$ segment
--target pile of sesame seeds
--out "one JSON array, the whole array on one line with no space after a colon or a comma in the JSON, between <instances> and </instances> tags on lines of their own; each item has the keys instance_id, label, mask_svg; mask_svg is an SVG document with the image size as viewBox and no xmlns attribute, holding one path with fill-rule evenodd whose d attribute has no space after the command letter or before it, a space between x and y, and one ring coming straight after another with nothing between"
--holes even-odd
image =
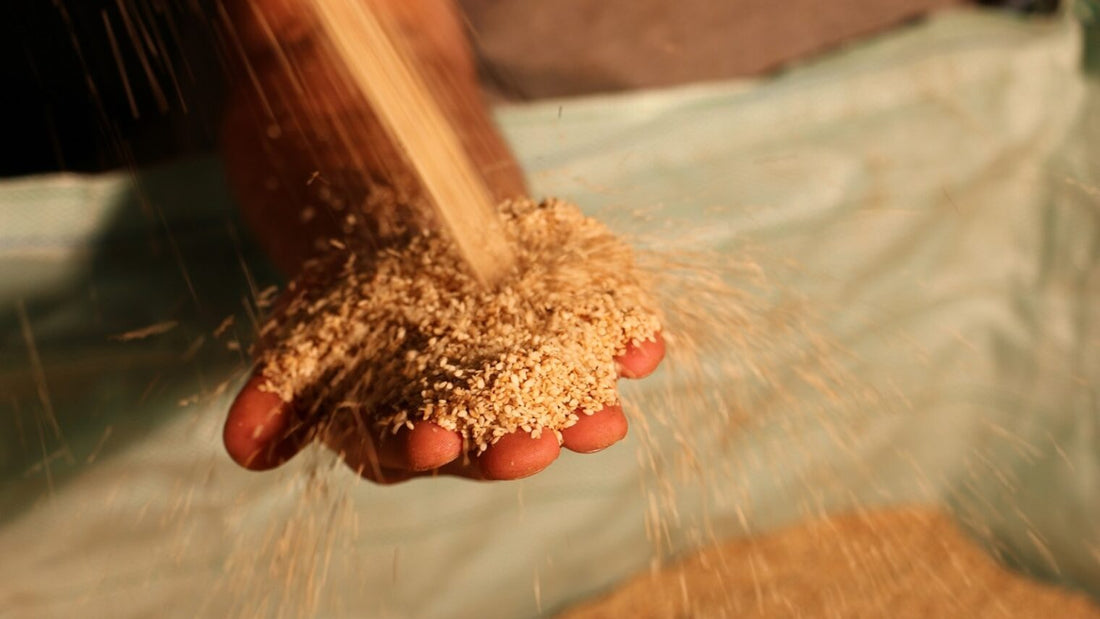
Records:
<instances>
[{"instance_id":1,"label":"pile of sesame seeds","mask_svg":"<svg viewBox=\"0 0 1100 619\"><path fill-rule=\"evenodd\" d=\"M341 248L336 256L315 266L298 292L265 323L257 355L266 383L263 388L280 396L303 414L340 424L370 425L380 437L425 419L460 434L471 449L481 452L501 436L520 429L538 436L543 430L559 431L617 401L615 356L623 354L627 346L652 338L661 327L650 292L650 282L636 266L630 246L568 202L516 200L500 205L505 231L518 253L511 275L492 289L481 286L461 261L453 245L443 234L427 232L415 237L403 248L369 252Z\"/></svg>"}]
</instances>

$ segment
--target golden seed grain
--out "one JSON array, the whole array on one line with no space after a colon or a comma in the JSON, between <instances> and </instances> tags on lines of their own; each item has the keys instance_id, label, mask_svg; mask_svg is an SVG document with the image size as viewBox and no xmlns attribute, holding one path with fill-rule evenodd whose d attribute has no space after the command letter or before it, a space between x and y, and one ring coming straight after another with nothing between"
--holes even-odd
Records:
<instances>
[{"instance_id":1,"label":"golden seed grain","mask_svg":"<svg viewBox=\"0 0 1100 619\"><path fill-rule=\"evenodd\" d=\"M339 247L341 268L324 271L322 260L314 264L312 275L324 284L297 297L264 325L258 357L266 382L263 389L279 395L284 401L310 402L310 410L327 411L333 423L351 424L333 402L356 402L381 435L423 418L458 432L480 453L501 436L522 429L538 437L545 428L557 432L577 422L577 413L591 414L617 401L614 356L624 353L628 345L652 339L661 326L647 279L635 265L631 247L573 205L554 199L538 204L520 199L500 206L506 231L518 253L513 274L494 289L484 288L463 266L452 244L438 233L416 235L405 248L357 254Z\"/></svg>"}]
</instances>

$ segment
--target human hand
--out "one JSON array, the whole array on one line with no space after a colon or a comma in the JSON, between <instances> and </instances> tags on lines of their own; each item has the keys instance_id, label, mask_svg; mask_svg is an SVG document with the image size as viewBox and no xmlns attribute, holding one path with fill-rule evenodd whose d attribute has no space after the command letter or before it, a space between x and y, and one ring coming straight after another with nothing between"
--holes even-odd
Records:
<instances>
[{"instance_id":1,"label":"human hand","mask_svg":"<svg viewBox=\"0 0 1100 619\"><path fill-rule=\"evenodd\" d=\"M417 188L410 185L399 154L367 107L347 89L316 39L316 28L300 0L238 0L231 11L241 39L247 66L242 68L251 79L239 81L228 106L223 133L223 149L229 182L257 239L282 269L292 275L330 239L337 238L349 246L377 243L389 228L417 227L408 219ZM598 451L621 439L626 434L626 417L614 403L592 415L581 415L576 425L562 431L561 446L552 431L535 438L523 434L504 436L472 461L466 461L461 436L424 421L385 440L322 423L301 411L308 403L288 403L260 389L264 378L258 373L245 386L230 409L223 436L233 460L250 469L267 470L285 462L313 439L325 443L363 476L383 483L426 474L446 473L476 478L513 479L532 474L550 465L563 447L578 452ZM451 2L442 0L408 3L397 0L368 0L392 15L408 33L415 51L446 104L465 147L498 200L525 193L522 175L479 100L474 67ZM622 377L639 378L653 371L665 352L661 338L630 348L617 360ZM375 210L379 205L396 202L397 210Z\"/></svg>"},{"instance_id":2,"label":"human hand","mask_svg":"<svg viewBox=\"0 0 1100 619\"><path fill-rule=\"evenodd\" d=\"M231 406L224 430L224 442L231 457L242 466L254 470L267 470L285 463L313 439L319 440L339 455L349 467L365 478L380 483L394 483L415 477L442 474L478 479L508 480L530 476L546 468L559 456L561 447L580 453L597 452L621 440L627 434L627 420L620 406L611 404L591 415L581 414L576 424L561 431L561 445L553 432L544 431L537 439L521 431L502 437L477 456L466 459L462 437L456 432L448 431L429 421L414 421L412 429L401 429L396 434L383 438L361 431L345 429L333 431L303 419L293 404L285 402L277 395L260 389L265 378L258 372L247 383ZM654 340L628 346L626 352L615 359L621 378L642 378L654 372L665 353L664 341L658 333Z\"/></svg>"}]
</instances>

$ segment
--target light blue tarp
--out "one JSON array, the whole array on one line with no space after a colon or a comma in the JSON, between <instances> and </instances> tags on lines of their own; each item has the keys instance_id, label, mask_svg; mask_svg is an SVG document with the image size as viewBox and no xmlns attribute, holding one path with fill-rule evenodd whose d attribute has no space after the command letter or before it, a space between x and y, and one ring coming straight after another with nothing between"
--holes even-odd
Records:
<instances>
[{"instance_id":1,"label":"light blue tarp","mask_svg":"<svg viewBox=\"0 0 1100 619\"><path fill-rule=\"evenodd\" d=\"M647 566L654 553L646 514L662 513L673 552L700 541L773 527L820 511L902 502L942 504L993 551L1036 574L1100 592L1100 123L1100 90L1080 72L1080 27L1071 21L1024 22L1000 15L951 13L771 79L503 108L497 117L529 173L536 194L566 197L626 233L670 249L705 250L733 261L751 257L772 289L803 307L863 389L841 406L813 388L799 393L791 414L774 402L721 447L702 435L712 425L685 423L686 440L699 446L707 484L654 494L637 419L630 440L600 455L564 457L539 477L511 484L478 484L441 478L384 489L359 482L314 451L280 471L259 476L236 469L221 452L219 423L249 361L234 342L249 339L252 293L276 281L238 227L216 161L199 161L129 174L45 176L5 181L0 187L0 571L0 616L300 616L459 617L532 616L553 611ZM653 417L705 418L706 410L687 410L696 399L674 400L686 374L671 367L625 392ZM704 371L691 393L727 394L732 379L721 371ZM157 323L164 333L130 341L116 336ZM237 320L218 337L213 332L229 314Z\"/></svg>"}]
</instances>

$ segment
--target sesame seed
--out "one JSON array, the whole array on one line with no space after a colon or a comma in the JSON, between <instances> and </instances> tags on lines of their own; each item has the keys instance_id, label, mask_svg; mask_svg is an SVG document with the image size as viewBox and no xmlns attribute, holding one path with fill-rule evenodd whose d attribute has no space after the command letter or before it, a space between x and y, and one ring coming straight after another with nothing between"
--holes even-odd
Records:
<instances>
[{"instance_id":1,"label":"sesame seed","mask_svg":"<svg viewBox=\"0 0 1100 619\"><path fill-rule=\"evenodd\" d=\"M273 315L263 327L257 355L268 389L286 401L316 401L333 416L350 414L331 403L347 401L374 412L368 416L379 435L412 425L411 419L425 419L457 432L479 453L502 436L520 429L538 436L544 430L559 431L576 423L578 412L589 414L617 401L615 358L630 344L651 340L661 325L644 273L635 265L632 249L601 224L567 202L516 200L499 206L507 234L517 250L515 271L494 289L483 288L461 261L453 244L443 235L431 232L414 236L406 246L345 257L349 250L343 248L338 259L316 261L309 276L322 285L306 291ZM323 265L341 265L326 271Z\"/></svg>"}]
</instances>

